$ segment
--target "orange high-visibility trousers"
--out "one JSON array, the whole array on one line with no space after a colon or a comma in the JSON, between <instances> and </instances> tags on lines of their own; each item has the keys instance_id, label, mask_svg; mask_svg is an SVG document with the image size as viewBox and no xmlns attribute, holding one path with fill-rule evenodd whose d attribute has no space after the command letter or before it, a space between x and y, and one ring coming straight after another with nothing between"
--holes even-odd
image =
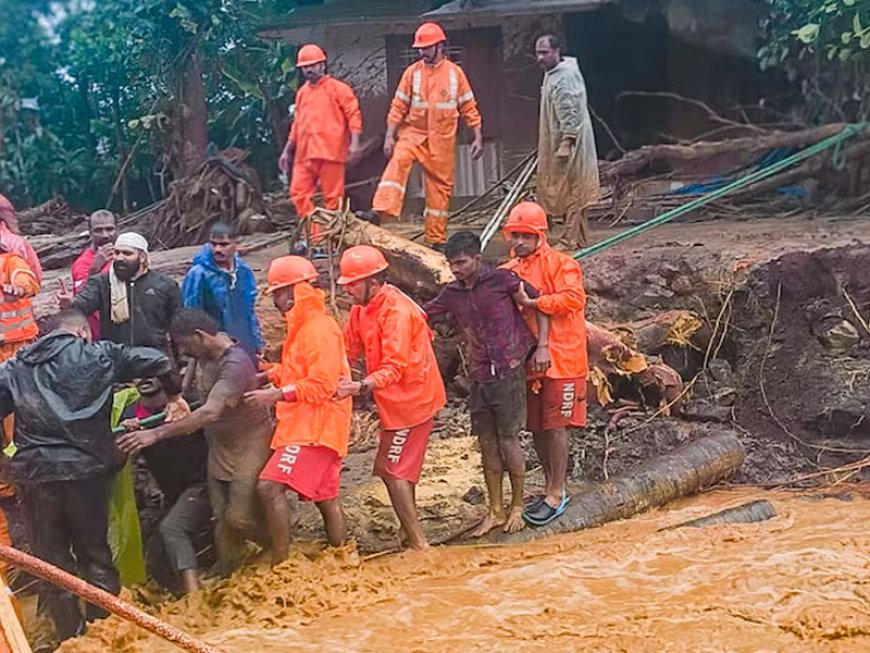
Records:
<instances>
[{"instance_id":1,"label":"orange high-visibility trousers","mask_svg":"<svg viewBox=\"0 0 870 653\"><path fill-rule=\"evenodd\" d=\"M437 142L434 147L432 138L418 145L413 139L404 139L400 137L397 141L392 157L386 167L373 200L372 209L382 215L397 217L401 214L409 176L414 162L418 162L422 166L425 194L424 229L426 242L430 244L441 244L447 241L447 222L455 172L455 138L446 143Z\"/></svg>"},{"instance_id":2,"label":"orange high-visibility trousers","mask_svg":"<svg viewBox=\"0 0 870 653\"><path fill-rule=\"evenodd\" d=\"M308 218L315 209L314 198L319 184L325 208L332 210L338 210L344 197L345 189L345 163L320 159L297 160L294 161L290 190L290 197L301 220ZM312 222L307 226L313 241L320 233L320 227Z\"/></svg>"}]
</instances>

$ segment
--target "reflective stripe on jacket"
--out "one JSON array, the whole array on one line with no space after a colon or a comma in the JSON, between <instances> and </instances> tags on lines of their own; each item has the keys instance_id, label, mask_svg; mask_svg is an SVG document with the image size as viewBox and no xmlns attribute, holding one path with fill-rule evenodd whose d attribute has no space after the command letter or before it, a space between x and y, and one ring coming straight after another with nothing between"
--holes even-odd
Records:
<instances>
[{"instance_id":1,"label":"reflective stripe on jacket","mask_svg":"<svg viewBox=\"0 0 870 653\"><path fill-rule=\"evenodd\" d=\"M24 290L26 296L8 301L3 301L0 305L0 342L6 344L32 341L38 334L38 328L33 314L31 297L39 293L39 285L35 274L23 258L15 254L5 253L0 255L0 281L5 285L11 285Z\"/></svg>"}]
</instances>

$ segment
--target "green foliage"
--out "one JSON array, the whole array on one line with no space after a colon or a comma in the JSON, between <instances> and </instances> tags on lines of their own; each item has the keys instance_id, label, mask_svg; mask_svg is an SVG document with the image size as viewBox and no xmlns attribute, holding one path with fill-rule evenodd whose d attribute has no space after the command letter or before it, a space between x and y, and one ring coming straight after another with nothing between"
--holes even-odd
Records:
<instances>
[{"instance_id":1,"label":"green foliage","mask_svg":"<svg viewBox=\"0 0 870 653\"><path fill-rule=\"evenodd\" d=\"M221 147L234 146L251 149L264 177L273 176L276 142L283 141L284 118L295 91L295 69L289 48L256 40L255 29L267 16L289 10L283 0L36 0L0 0L0 129L0 190L22 204L37 203L60 192L81 209L103 205L126 158L131 157L126 176L132 203L142 205L159 198L166 186L175 119L185 111L179 83L191 54L197 51L203 64L203 80L208 108L209 138ZM22 99L38 98L39 113L22 109Z\"/></svg>"},{"instance_id":2,"label":"green foliage","mask_svg":"<svg viewBox=\"0 0 870 653\"><path fill-rule=\"evenodd\" d=\"M786 71L792 79L802 81L805 96L809 99L812 117L820 119L832 118L836 119L866 117L870 108L870 89L866 88L867 69L870 64L870 0L767 0L771 14L761 23L767 40L757 55L762 69L781 69Z\"/></svg>"}]
</instances>

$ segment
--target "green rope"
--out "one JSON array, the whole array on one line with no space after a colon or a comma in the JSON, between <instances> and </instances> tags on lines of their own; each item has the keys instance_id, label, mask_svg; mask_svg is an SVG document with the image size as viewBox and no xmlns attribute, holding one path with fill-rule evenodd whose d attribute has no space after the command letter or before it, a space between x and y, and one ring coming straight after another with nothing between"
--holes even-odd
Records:
<instances>
[{"instance_id":1,"label":"green rope","mask_svg":"<svg viewBox=\"0 0 870 653\"><path fill-rule=\"evenodd\" d=\"M865 130L868 125L867 121L848 125L839 133L804 149L788 157L736 180L725 186L668 211L646 222L576 252L573 257L578 260L597 253L692 211L740 189L772 176L785 169L834 147L840 147L845 140ZM841 151L835 163L844 164L845 154Z\"/></svg>"}]
</instances>

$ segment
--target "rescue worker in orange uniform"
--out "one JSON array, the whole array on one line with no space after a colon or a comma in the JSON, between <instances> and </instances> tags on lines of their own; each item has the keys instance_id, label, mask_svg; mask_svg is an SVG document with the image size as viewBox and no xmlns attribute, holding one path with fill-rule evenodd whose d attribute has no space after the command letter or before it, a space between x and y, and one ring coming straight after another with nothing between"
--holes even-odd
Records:
<instances>
[{"instance_id":1,"label":"rescue worker in orange uniform","mask_svg":"<svg viewBox=\"0 0 870 653\"><path fill-rule=\"evenodd\" d=\"M510 241L512 258L505 266L539 291L538 298L530 298L522 286L518 301L523 306L528 325L537 335L535 309L550 318L549 349L551 365L543 375L530 372L527 396L527 429L533 433L534 444L545 475L546 483L545 494L532 503L524 513L524 519L533 526L546 525L564 513L569 501L566 486L567 465L569 450L569 429L586 426L586 382L588 371L585 314L586 297L580 265L575 259L551 248L547 240L548 222L544 208L533 202L521 202L511 211L504 230Z\"/></svg>"},{"instance_id":2,"label":"rescue worker in orange uniform","mask_svg":"<svg viewBox=\"0 0 870 653\"><path fill-rule=\"evenodd\" d=\"M21 348L35 340L38 334L38 328L34 317L31 298L39 293L40 287L36 274L22 257L5 250L0 244L0 286L3 296L0 306L0 362L11 359ZM2 420L3 447L11 443L14 430L14 417L11 413ZM0 509L0 544L12 546L7 519ZM0 481L0 498L10 498L15 496L15 488L9 483ZM0 572L5 571L6 565L0 563Z\"/></svg>"},{"instance_id":3,"label":"rescue worker in orange uniform","mask_svg":"<svg viewBox=\"0 0 870 653\"><path fill-rule=\"evenodd\" d=\"M397 218L401 212L409 176L413 163L418 162L423 168L425 199L424 221L426 242L440 250L446 242L448 213L454 180L456 136L459 116L475 134L470 153L475 160L483 154L482 121L471 86L462 68L446 58L445 45L447 38L441 27L434 23L424 23L416 32L413 47L419 50L421 59L407 68L401 78L388 114L384 153L389 160L373 200L372 210L380 217Z\"/></svg>"},{"instance_id":4,"label":"rescue worker in orange uniform","mask_svg":"<svg viewBox=\"0 0 870 653\"><path fill-rule=\"evenodd\" d=\"M15 209L11 202L0 193L0 245L3 251L18 255L25 260L36 277L37 282L41 283L43 271L37 254L26 238L20 235L20 230Z\"/></svg>"},{"instance_id":5,"label":"rescue worker in orange uniform","mask_svg":"<svg viewBox=\"0 0 870 653\"><path fill-rule=\"evenodd\" d=\"M386 282L387 262L380 251L370 246L362 245L347 249L341 257L339 282L354 301L345 333L349 356L352 361L364 356L368 375L361 381L353 381L348 377L339 382L337 398L372 393L383 430L374 466L374 474L382 478L401 524L400 541L417 550L428 548L417 514L415 493L435 416L446 403L446 394L432 346L433 335L423 309L398 289Z\"/></svg>"},{"instance_id":6,"label":"rescue worker in orange uniform","mask_svg":"<svg viewBox=\"0 0 870 653\"><path fill-rule=\"evenodd\" d=\"M314 199L319 184L325 207L331 210L339 210L345 191L345 163L356 159L361 152L360 139L363 127L358 99L350 86L328 75L326 69L326 55L318 45L308 44L300 48L297 57L297 65L306 80L296 94L296 113L287 142L279 159L279 167L283 172L288 173L290 157L294 157L290 187L290 196L300 219L307 219L315 210ZM320 231L316 224L308 224L311 240L315 242Z\"/></svg>"},{"instance_id":7,"label":"rescue worker in orange uniform","mask_svg":"<svg viewBox=\"0 0 870 653\"><path fill-rule=\"evenodd\" d=\"M324 292L310 285L319 275L307 259L296 256L284 256L274 260L269 267L267 293L271 294L276 308L286 316L286 333L281 362L269 372L269 379L276 387L248 392L244 399L261 407L276 405L277 423L271 445L274 453L261 472L257 490L264 505L271 538L273 565L283 562L288 555L291 524L290 508L285 496L286 487L296 491L302 500L313 501L322 515L329 545L340 546L346 542L346 525L339 498L341 461L347 455L351 426L352 399L334 400L341 378L349 378L350 372L342 329L333 317L327 314Z\"/></svg>"}]
</instances>

